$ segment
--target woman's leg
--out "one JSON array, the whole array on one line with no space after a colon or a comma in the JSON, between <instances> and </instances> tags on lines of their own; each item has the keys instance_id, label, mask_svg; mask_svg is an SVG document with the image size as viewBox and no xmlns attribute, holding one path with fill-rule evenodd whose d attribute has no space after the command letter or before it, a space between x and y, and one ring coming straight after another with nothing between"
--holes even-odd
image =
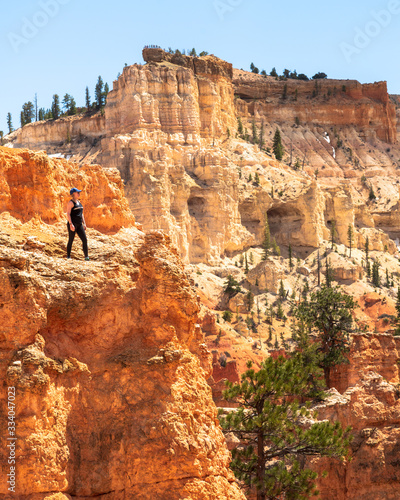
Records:
<instances>
[{"instance_id":1,"label":"woman's leg","mask_svg":"<svg viewBox=\"0 0 400 500\"><path fill-rule=\"evenodd\" d=\"M81 225L80 225L76 227L76 231L78 235L82 241L83 246L83 250L85 257L88 257L88 247L86 234L82 223Z\"/></svg>"},{"instance_id":2,"label":"woman's leg","mask_svg":"<svg viewBox=\"0 0 400 500\"><path fill-rule=\"evenodd\" d=\"M69 238L67 246L67 257L70 257L72 246L73 241L75 236L75 232L77 231L73 231L70 229L70 225L68 221L67 223L67 226L68 230Z\"/></svg>"}]
</instances>

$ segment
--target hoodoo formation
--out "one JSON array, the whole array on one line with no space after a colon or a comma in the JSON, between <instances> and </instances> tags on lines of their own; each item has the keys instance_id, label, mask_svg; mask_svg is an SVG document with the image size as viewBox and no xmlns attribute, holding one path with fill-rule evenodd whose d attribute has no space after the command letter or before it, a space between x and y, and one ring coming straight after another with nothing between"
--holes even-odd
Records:
<instances>
[{"instance_id":1,"label":"hoodoo formation","mask_svg":"<svg viewBox=\"0 0 400 500\"><path fill-rule=\"evenodd\" d=\"M90 498L227 498L244 499L229 468L230 457L216 415L217 411L206 380L212 371L211 358L198 323L199 302L168 235L158 231L143 233L137 226L124 198L119 172L88 165L83 167L61 160L49 159L46 154L0 148L0 171L2 191L9 195L1 214L0 278L1 284L1 371L4 384L15 387L18 470L18 498ZM89 186L85 203L92 213L90 237L92 263L65 260L64 190L78 181ZM45 212L40 202L35 216L26 216L25 207L34 205L39 188L47 200ZM103 222L105 196L110 217L115 223L112 232ZM2 477L7 475L7 449L1 451ZM2 407L7 408L6 393L2 390ZM18 191L22 179L26 179L24 193ZM3 481L0 494L7 495L7 486Z\"/></svg>"},{"instance_id":2,"label":"hoodoo formation","mask_svg":"<svg viewBox=\"0 0 400 500\"><path fill-rule=\"evenodd\" d=\"M224 435L217 416L217 407L232 408L222 395L226 380L238 382L250 359L258 368L263 359L296 348L292 336L293 302L307 300L328 278L356 302L347 363L332 368L326 400L318 403L318 418L352 426L351 461L341 463L329 458L310 458L311 468L329 473L317 481L322 500L395 500L400 498L400 405L399 384L400 336L396 336L400 311L400 175L400 100L388 94L386 82L362 84L354 80L286 80L237 69L214 55L188 56L154 47L143 49L144 63L124 67L108 95L104 110L30 123L6 136L0 151L0 274L1 368L4 387L16 386L18 496L30 500L55 499L245 500L246 492L230 468L234 437ZM66 208L70 186L80 186L88 230L90 262L84 262L79 242L74 244L71 261L66 259ZM273 152L273 140L279 130L284 151L281 160ZM7 451L3 447L1 461L3 478L7 474ZM271 250L267 259L264 254L267 228ZM9 498L3 481L0 495Z\"/></svg>"}]
</instances>

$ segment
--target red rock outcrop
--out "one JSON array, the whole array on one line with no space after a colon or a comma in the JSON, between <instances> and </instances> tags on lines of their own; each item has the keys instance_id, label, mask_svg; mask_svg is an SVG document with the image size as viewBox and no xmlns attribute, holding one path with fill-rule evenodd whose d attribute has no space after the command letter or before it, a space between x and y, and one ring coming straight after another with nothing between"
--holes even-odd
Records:
<instances>
[{"instance_id":1,"label":"red rock outcrop","mask_svg":"<svg viewBox=\"0 0 400 500\"><path fill-rule=\"evenodd\" d=\"M84 208L85 220L88 226L105 233L116 233L121 227L135 226L135 220L124 194L123 184L119 172L114 169L104 169L98 165L81 165L61 159L51 159L43 152L35 152L27 150L19 150L0 147L0 212L7 212L22 222L26 222L37 216L45 223L52 224L63 219L67 222L66 213L67 203L71 197L69 193L70 189L75 186L82 190L81 197Z\"/></svg>"},{"instance_id":2,"label":"red rock outcrop","mask_svg":"<svg viewBox=\"0 0 400 500\"><path fill-rule=\"evenodd\" d=\"M82 170L65 162L46 161L41 154L8 150L0 175L2 186L12 186L11 175L32 179L23 190L23 201L15 185L3 203L0 219L2 229L0 237L0 371L4 386L1 395L3 437L6 433L7 387L15 387L16 437L16 490L12 497L38 499L132 498L145 500L164 499L244 499L229 468L230 459L206 378L211 374L211 360L198 324L198 300L169 236L157 231L145 234L135 226L133 216L129 214L116 173L108 186L108 174L90 166ZM91 227L88 232L91 262L64 259L66 238L60 199L63 188L81 179L83 188L98 177L108 205L125 208L116 213L122 226L114 235L106 235ZM40 216L25 222L24 205L35 204L36 180L47 203L34 205ZM0 456L2 478L9 472L7 447L3 447ZM86 206L97 207L99 189L87 192ZM24 244L34 228L36 245ZM7 499L7 482L2 481L0 495ZM61 185L58 192L54 189L58 181Z\"/></svg>"},{"instance_id":3,"label":"red rock outcrop","mask_svg":"<svg viewBox=\"0 0 400 500\"><path fill-rule=\"evenodd\" d=\"M313 466L315 470L328 471L328 477L320 478L318 486L322 499L349 500L397 500L399 496L400 468L399 457L400 429L400 402L398 389L386 381L378 374L370 372L356 385L350 388L341 396L333 390L331 397L322 405L318 409L320 419L326 419L330 421L340 421L343 426L352 425L354 437L352 444L351 461L343 465L327 459L321 460L314 460Z\"/></svg>"},{"instance_id":4,"label":"red rock outcrop","mask_svg":"<svg viewBox=\"0 0 400 500\"><path fill-rule=\"evenodd\" d=\"M400 383L399 373L400 347L400 337L395 337L391 334L383 333L368 333L364 334L352 334L351 349L349 355L350 363L339 365L332 369L329 386L334 388L343 394L347 389L356 385L370 372L376 372L387 381L395 385Z\"/></svg>"}]
</instances>

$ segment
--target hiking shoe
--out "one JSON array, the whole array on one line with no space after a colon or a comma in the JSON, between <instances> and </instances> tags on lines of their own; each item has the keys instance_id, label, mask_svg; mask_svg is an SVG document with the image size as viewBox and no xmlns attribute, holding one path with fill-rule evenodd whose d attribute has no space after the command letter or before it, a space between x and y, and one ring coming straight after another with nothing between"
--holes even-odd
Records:
<instances>
[{"instance_id":1,"label":"hiking shoe","mask_svg":"<svg viewBox=\"0 0 400 500\"><path fill-rule=\"evenodd\" d=\"M88 260L86 261L90 260L89 257L85 257L85 260Z\"/></svg>"},{"instance_id":2,"label":"hiking shoe","mask_svg":"<svg viewBox=\"0 0 400 500\"><path fill-rule=\"evenodd\" d=\"M67 256L67 259L71 259L71 257L69 256Z\"/></svg>"}]
</instances>

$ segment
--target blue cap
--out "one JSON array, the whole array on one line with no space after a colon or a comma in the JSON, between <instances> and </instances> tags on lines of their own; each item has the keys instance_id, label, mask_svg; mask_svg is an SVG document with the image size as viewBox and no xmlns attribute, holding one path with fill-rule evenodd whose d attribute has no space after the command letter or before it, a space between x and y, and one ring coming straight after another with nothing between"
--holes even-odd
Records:
<instances>
[{"instance_id":1,"label":"blue cap","mask_svg":"<svg viewBox=\"0 0 400 500\"><path fill-rule=\"evenodd\" d=\"M74 192L79 192L83 191L76 188L74 186L70 191L71 196Z\"/></svg>"}]
</instances>

